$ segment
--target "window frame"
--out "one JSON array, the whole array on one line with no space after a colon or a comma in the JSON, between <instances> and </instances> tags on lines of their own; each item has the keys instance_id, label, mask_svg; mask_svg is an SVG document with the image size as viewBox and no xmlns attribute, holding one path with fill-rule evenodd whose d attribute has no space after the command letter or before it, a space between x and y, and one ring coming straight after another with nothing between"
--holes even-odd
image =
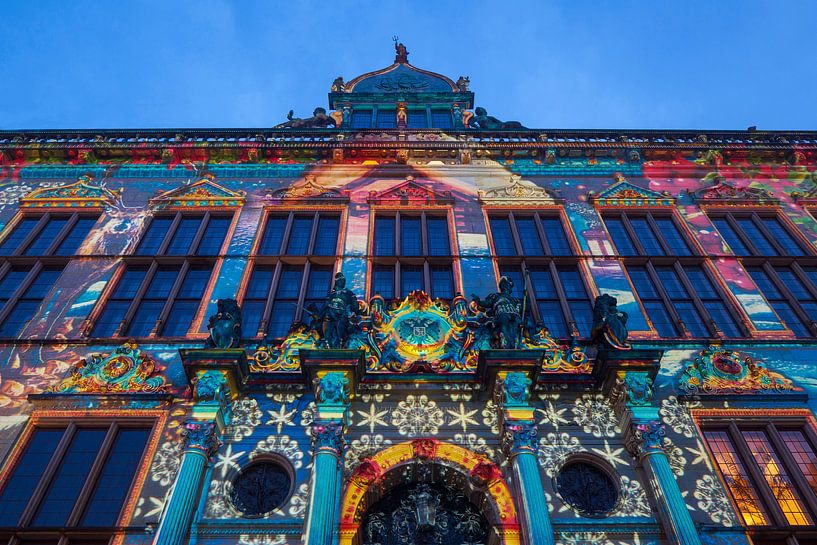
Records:
<instances>
[{"instance_id":1,"label":"window frame","mask_svg":"<svg viewBox=\"0 0 817 545\"><path fill-rule=\"evenodd\" d=\"M452 292L454 296L463 291L459 265L459 251L456 231L454 227L453 207L445 205L425 205L419 210L415 207L387 205L370 205L367 251L367 272L366 293L369 299L374 296L374 272L377 267L392 267L392 286L394 297L385 299L403 300L408 294L402 294L402 285L401 270L403 266L423 266L423 291L433 296L432 268L436 266L451 266ZM401 220L402 216L420 219L420 251L418 255L403 255L401 240ZM378 217L394 218L394 255L378 255L375 251L375 227ZM428 224L428 218L444 218L448 234L449 255L430 255Z\"/></svg>"},{"instance_id":2,"label":"window frame","mask_svg":"<svg viewBox=\"0 0 817 545\"><path fill-rule=\"evenodd\" d=\"M519 268L525 283L529 282L525 273L537 268L546 268L551 276L568 333L570 338L582 338L570 307L570 302L576 298L568 298L559 273L559 267L576 267L591 306L598 293L597 288L586 268L585 260L567 217L563 207L559 206L545 206L533 208L513 208L498 206L483 206L483 213L491 256L497 280L501 277L501 269L510 266ZM540 245L542 245L543 255L526 255L515 217L533 217ZM541 222L543 218L558 219L568 243L570 255L554 255ZM498 255L491 221L492 217L506 219L509 224L516 255ZM534 286L528 290L529 302L529 312L536 323L545 324L540 314ZM523 289L530 286L517 286L518 294Z\"/></svg>"},{"instance_id":3,"label":"window frame","mask_svg":"<svg viewBox=\"0 0 817 545\"><path fill-rule=\"evenodd\" d=\"M260 266L275 267L257 332L242 331L242 336L247 339L257 339L266 337L270 323L270 319L283 269L287 266L301 266L301 283L299 287L295 311L293 315L293 324L304 319L304 303L307 297L308 284L313 266L330 267L333 278L339 268L345 245L346 223L348 210L346 206L335 205L309 207L265 207L260 224L251 248L247 266L240 285L237 299L243 308L253 273ZM307 250L304 254L287 254L281 250L286 250L294 221L296 216L311 214L313 218ZM314 252L321 216L337 216L339 221L335 249L335 253L330 255L315 255ZM270 216L287 216L287 223L283 231L278 254L259 254Z\"/></svg>"},{"instance_id":4,"label":"window frame","mask_svg":"<svg viewBox=\"0 0 817 545\"><path fill-rule=\"evenodd\" d=\"M739 258L757 257L762 258L785 258L812 257L816 255L814 248L803 236L786 215L777 207L749 207L705 206L702 209L718 235L731 251L731 256ZM778 255L774 256L766 256L756 248L750 237L748 237L741 226L736 223L738 218L750 218L754 225L774 248ZM802 250L803 255L799 256L789 254L768 229L761 219L775 218L791 238ZM747 249L752 253L745 255L737 254L729 243L714 224L714 219L725 219Z\"/></svg>"},{"instance_id":5,"label":"window frame","mask_svg":"<svg viewBox=\"0 0 817 545\"><path fill-rule=\"evenodd\" d=\"M810 540L817 538L817 530L808 530L817 527L817 491L810 486L781 436L780 431L800 431L813 451L817 454L817 422L809 409L772 409L760 412L756 409L701 409L690 410L698 432L717 476L733 507L736 514L752 536L757 536L762 539L782 530L809 534L804 537ZM768 525L748 525L743 522L743 516L726 482L709 443L704 435L704 431L720 431L726 433L740 461L745 467L763 509ZM814 521L811 526L789 524L778 502L760 470L742 433L748 431L764 431L773 452L783 466L801 500L804 511Z\"/></svg>"},{"instance_id":6,"label":"window frame","mask_svg":"<svg viewBox=\"0 0 817 545\"><path fill-rule=\"evenodd\" d=\"M148 409L139 411L110 409L92 412L73 410L59 411L35 410L13 444L5 461L0 469L0 492L2 492L19 465L24 462L24 454L33 435L39 429L66 428L64 432L18 520L16 526L8 527L8 531L0 533L0 539L25 538L48 540L64 544L74 538L79 539L86 538L89 532L98 533L99 528L79 526L86 508L91 500L97 480L106 462L118 430L124 428L136 428L148 430L148 437L141 458L136 467L128 491L125 495L114 525L106 528L104 541L109 541L114 535L124 535L127 530L127 524L132 517L168 418L167 411ZM107 426L106 434L79 492L64 527L58 528L32 527L28 526L36 514L55 475L58 470L73 436L77 429Z\"/></svg>"}]
</instances>

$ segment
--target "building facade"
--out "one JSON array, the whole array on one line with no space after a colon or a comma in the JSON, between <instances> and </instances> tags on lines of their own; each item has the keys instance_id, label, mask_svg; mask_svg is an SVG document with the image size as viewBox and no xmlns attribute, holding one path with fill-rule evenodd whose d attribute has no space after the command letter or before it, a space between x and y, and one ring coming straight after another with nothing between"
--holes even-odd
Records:
<instances>
[{"instance_id":1,"label":"building facade","mask_svg":"<svg viewBox=\"0 0 817 545\"><path fill-rule=\"evenodd\" d=\"M564 544L817 544L817 372L817 133L740 131L582 131L529 129L476 108L468 77L455 80L413 66L400 43L392 66L331 85L328 108L265 130L0 131L0 540L11 545L178 545L200 543L231 545Z\"/></svg>"}]
</instances>

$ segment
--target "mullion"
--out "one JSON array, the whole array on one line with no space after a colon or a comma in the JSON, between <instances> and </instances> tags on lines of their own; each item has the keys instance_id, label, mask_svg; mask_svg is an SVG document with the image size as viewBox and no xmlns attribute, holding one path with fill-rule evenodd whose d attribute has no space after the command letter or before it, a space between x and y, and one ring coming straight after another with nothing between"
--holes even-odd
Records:
<instances>
[{"instance_id":1,"label":"mullion","mask_svg":"<svg viewBox=\"0 0 817 545\"><path fill-rule=\"evenodd\" d=\"M578 329L572 314L565 291L560 278L556 264L552 260L547 264L557 293L564 318L567 324L568 330L570 337L578 337Z\"/></svg>"},{"instance_id":2,"label":"mullion","mask_svg":"<svg viewBox=\"0 0 817 545\"><path fill-rule=\"evenodd\" d=\"M807 481L776 427L773 423L769 422L765 427L766 435L775 452L798 490L800 496L807 505L812 518L817 518L817 496L812 488Z\"/></svg>"},{"instance_id":3,"label":"mullion","mask_svg":"<svg viewBox=\"0 0 817 545\"><path fill-rule=\"evenodd\" d=\"M532 282L529 298L532 313L541 323L545 324L550 332L554 337L561 338L569 337L569 323L551 270L550 263L533 267L527 267L525 262L523 272L523 279L527 277L524 273L526 269L534 277L540 275L544 276L538 282ZM557 308L556 312L547 314L540 309L540 305ZM545 283L552 287L552 292L546 294Z\"/></svg>"},{"instance_id":4,"label":"mullion","mask_svg":"<svg viewBox=\"0 0 817 545\"><path fill-rule=\"evenodd\" d=\"M122 268L114 281L109 282L106 295L103 299L105 302L101 309L94 317L92 326L90 330L90 337L102 337L115 336L120 329L126 316L132 305L142 283L150 268L139 265L131 265L125 264ZM103 324L115 324L109 318L103 321L107 314L116 312L112 309L125 307L109 335L100 335L98 329ZM132 282L136 288L133 294L128 293L129 289L124 283ZM141 274L141 278L137 283L126 279L130 276L137 276Z\"/></svg>"},{"instance_id":5,"label":"mullion","mask_svg":"<svg viewBox=\"0 0 817 545\"><path fill-rule=\"evenodd\" d=\"M42 262L38 260L30 269L23 280L15 291L10 296L0 311L0 327L5 322L11 311L21 299L23 295L36 278L40 271L43 267Z\"/></svg>"},{"instance_id":6,"label":"mullion","mask_svg":"<svg viewBox=\"0 0 817 545\"><path fill-rule=\"evenodd\" d=\"M686 272L679 262L675 260L673 267L681 283L686 291L688 296L692 301L700 316L703 321L704 325L709 331L710 335L722 335L721 329L715 322L699 296L697 291L688 278ZM703 273L707 277L706 270L702 267ZM713 286L716 291L717 294L717 288ZM722 297L719 301L723 302Z\"/></svg>"},{"instance_id":7,"label":"mullion","mask_svg":"<svg viewBox=\"0 0 817 545\"><path fill-rule=\"evenodd\" d=\"M675 307L674 301L667 292L653 264L649 262L645 264L645 269L649 278L652 282L652 286L662 300L665 308L674 322L675 327L682 336L691 337L692 335L688 327Z\"/></svg>"},{"instance_id":8,"label":"mullion","mask_svg":"<svg viewBox=\"0 0 817 545\"><path fill-rule=\"evenodd\" d=\"M213 268L210 264L191 265L187 260L187 271L180 271L179 277L181 281L179 288L174 297L168 301L169 305L169 312L163 317L162 328L162 336L185 336L193 323L212 276ZM180 331L169 329L172 328L184 328Z\"/></svg>"},{"instance_id":9,"label":"mullion","mask_svg":"<svg viewBox=\"0 0 817 545\"><path fill-rule=\"evenodd\" d=\"M775 249L780 256L788 256L791 254L782 246L781 246L776 238L768 229L763 219L757 212L752 212L751 217L755 225L767 240Z\"/></svg>"},{"instance_id":10,"label":"mullion","mask_svg":"<svg viewBox=\"0 0 817 545\"><path fill-rule=\"evenodd\" d=\"M9 255L14 256L19 256L24 255L24 253L35 239L39 236L40 232L47 226L51 218L51 213L47 212L40 217L38 222L24 238L20 242L14 252Z\"/></svg>"},{"instance_id":11,"label":"mullion","mask_svg":"<svg viewBox=\"0 0 817 545\"><path fill-rule=\"evenodd\" d=\"M729 225L734 233L736 234L743 244L749 251L750 255L757 256L761 256L762 254L754 244L749 236L744 231L742 227L731 213L728 213L722 217ZM732 249L734 253L736 249Z\"/></svg>"},{"instance_id":12,"label":"mullion","mask_svg":"<svg viewBox=\"0 0 817 545\"><path fill-rule=\"evenodd\" d=\"M79 219L79 215L77 213L73 213L68 218L64 226L54 238L45 251L40 255L46 256L50 256L55 254L57 250L64 240L69 234Z\"/></svg>"},{"instance_id":13,"label":"mullion","mask_svg":"<svg viewBox=\"0 0 817 545\"><path fill-rule=\"evenodd\" d=\"M174 216L169 226L161 243L157 249L156 255L164 255L169 247L182 220L182 214L178 211Z\"/></svg>"},{"instance_id":14,"label":"mullion","mask_svg":"<svg viewBox=\"0 0 817 545\"><path fill-rule=\"evenodd\" d=\"M314 255L314 248L317 235L318 227L319 223L320 213L316 211L313 215L312 225L305 255Z\"/></svg>"},{"instance_id":15,"label":"mullion","mask_svg":"<svg viewBox=\"0 0 817 545\"><path fill-rule=\"evenodd\" d=\"M269 321L273 306L278 284L280 280L281 272L283 266L280 261L276 261L266 300L265 309L259 325L259 329L265 337L269 330Z\"/></svg>"},{"instance_id":16,"label":"mullion","mask_svg":"<svg viewBox=\"0 0 817 545\"><path fill-rule=\"evenodd\" d=\"M800 323L798 324L814 337L815 331L809 331L812 320L802 307L799 299L792 294L788 285L782 281L774 267L769 262L765 262L760 268L768 280L772 283L774 288L780 293L781 298L772 298L767 294L760 290L769 302L773 309L777 301L788 306L796 316ZM791 330L791 324L786 323Z\"/></svg>"},{"instance_id":17,"label":"mullion","mask_svg":"<svg viewBox=\"0 0 817 545\"><path fill-rule=\"evenodd\" d=\"M669 244L666 239L665 234L660 228L652 213L648 213L644 216L653 234L653 235L663 249L665 255L670 256L677 256L676 252ZM673 228L677 228L670 218Z\"/></svg>"},{"instance_id":18,"label":"mullion","mask_svg":"<svg viewBox=\"0 0 817 545\"><path fill-rule=\"evenodd\" d=\"M534 212L533 219L535 225L535 229L539 237L540 243L545 256L553 256L554 252L551 247L550 242L545 231L542 223L543 219L538 212Z\"/></svg>"},{"instance_id":19,"label":"mullion","mask_svg":"<svg viewBox=\"0 0 817 545\"><path fill-rule=\"evenodd\" d=\"M89 472L85 482L80 491L73 507L67 518L66 526L73 527L77 525L79 519L82 515L89 500L105 461L115 439L118 427L115 423L111 423L105 437Z\"/></svg>"},{"instance_id":20,"label":"mullion","mask_svg":"<svg viewBox=\"0 0 817 545\"><path fill-rule=\"evenodd\" d=\"M115 337L124 336L129 328L134 315L156 273L158 269L158 263L154 260L149 266L144 278L133 298L131 304L125 314L120 325L114 334ZM122 276L120 276L117 281L122 281Z\"/></svg>"},{"instance_id":21,"label":"mullion","mask_svg":"<svg viewBox=\"0 0 817 545\"><path fill-rule=\"evenodd\" d=\"M194 255L196 254L207 227L211 219L211 215L209 211L206 211L204 215L201 219L197 230L189 245L186 255Z\"/></svg>"},{"instance_id":22,"label":"mullion","mask_svg":"<svg viewBox=\"0 0 817 545\"><path fill-rule=\"evenodd\" d=\"M629 237L631 244L635 249L638 255L643 256L649 256L650 254L646 251L633 227L627 214L622 212L619 218L627 236Z\"/></svg>"},{"instance_id":23,"label":"mullion","mask_svg":"<svg viewBox=\"0 0 817 545\"><path fill-rule=\"evenodd\" d=\"M513 212L509 212L507 216L507 220L509 225L515 249L516 255L520 255L524 256L525 254L524 248L521 242L521 239L519 235L515 216Z\"/></svg>"},{"instance_id":24,"label":"mullion","mask_svg":"<svg viewBox=\"0 0 817 545\"><path fill-rule=\"evenodd\" d=\"M165 323L183 283L190 269L190 262L185 260L180 267L170 291L167 296L165 303L151 332L151 336L155 335L158 336L165 326Z\"/></svg>"}]
</instances>

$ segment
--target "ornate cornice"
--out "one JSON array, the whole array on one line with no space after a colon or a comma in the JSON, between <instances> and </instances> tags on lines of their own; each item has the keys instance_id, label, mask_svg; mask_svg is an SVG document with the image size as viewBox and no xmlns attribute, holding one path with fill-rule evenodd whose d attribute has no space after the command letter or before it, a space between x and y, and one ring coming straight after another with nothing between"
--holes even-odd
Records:
<instances>
[{"instance_id":1,"label":"ornate cornice","mask_svg":"<svg viewBox=\"0 0 817 545\"><path fill-rule=\"evenodd\" d=\"M591 192L588 196L588 200L597 207L616 208L648 207L652 208L659 207L670 207L675 205L675 199L665 191L661 193L631 184L621 173L615 173L614 177L615 183L605 190L597 194Z\"/></svg>"},{"instance_id":2,"label":"ornate cornice","mask_svg":"<svg viewBox=\"0 0 817 545\"><path fill-rule=\"evenodd\" d=\"M766 189L746 186L744 187L738 187L729 183L722 176L716 175L711 178L716 182L712 186L700 189L691 193L694 200L698 203L704 205L720 205L733 206L737 205L774 206L779 205L780 200L775 197Z\"/></svg>"},{"instance_id":3,"label":"ornate cornice","mask_svg":"<svg viewBox=\"0 0 817 545\"><path fill-rule=\"evenodd\" d=\"M415 205L452 204L453 199L449 191L439 193L435 191L428 186L418 183L412 175L405 177L405 181L392 188L379 192L374 191L370 192L367 200L369 204L384 205L396 205L400 206Z\"/></svg>"},{"instance_id":4,"label":"ornate cornice","mask_svg":"<svg viewBox=\"0 0 817 545\"><path fill-rule=\"evenodd\" d=\"M242 206L245 201L245 192L226 189L215 182L215 175L206 171L197 181L163 193L149 200L149 205L153 208L199 208L203 207L214 208L233 208Z\"/></svg>"}]
</instances>

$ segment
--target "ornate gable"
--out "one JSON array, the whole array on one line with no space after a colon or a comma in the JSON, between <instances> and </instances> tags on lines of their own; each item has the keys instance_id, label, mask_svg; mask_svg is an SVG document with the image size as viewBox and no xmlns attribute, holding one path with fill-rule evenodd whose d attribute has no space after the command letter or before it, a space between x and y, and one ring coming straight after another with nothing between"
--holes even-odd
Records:
<instances>
[{"instance_id":1,"label":"ornate gable","mask_svg":"<svg viewBox=\"0 0 817 545\"><path fill-rule=\"evenodd\" d=\"M342 204L347 203L349 199L347 192L331 188L328 188L317 182L314 175L305 175L305 182L296 182L286 188L279 189L267 195L264 200L277 204L331 204L335 203Z\"/></svg>"},{"instance_id":2,"label":"ornate gable","mask_svg":"<svg viewBox=\"0 0 817 545\"><path fill-rule=\"evenodd\" d=\"M386 204L402 206L411 205L420 205L451 204L453 199L449 191L439 193L430 188L415 182L413 176L407 176L406 180L402 183L390 189L380 192L370 191L367 200L369 204Z\"/></svg>"},{"instance_id":3,"label":"ornate gable","mask_svg":"<svg viewBox=\"0 0 817 545\"><path fill-rule=\"evenodd\" d=\"M561 200L555 197L553 192L540 187L529 181L523 181L520 175L512 174L507 185L505 185L487 190L478 190L478 198L483 205L506 207L523 206L553 206L561 204Z\"/></svg>"},{"instance_id":4,"label":"ornate gable","mask_svg":"<svg viewBox=\"0 0 817 545\"><path fill-rule=\"evenodd\" d=\"M215 177L212 173L204 173L200 179L190 184L165 192L150 200L150 205L155 208L198 208L202 207L217 208L229 208L242 206L245 201L245 191L232 191L221 186L214 181Z\"/></svg>"},{"instance_id":5,"label":"ornate gable","mask_svg":"<svg viewBox=\"0 0 817 545\"><path fill-rule=\"evenodd\" d=\"M20 207L37 208L69 208L100 209L114 205L119 197L119 193L108 189L102 186L93 184L93 177L90 173L79 177L77 181L66 185L55 187L38 189L21 198L20 199Z\"/></svg>"},{"instance_id":6,"label":"ornate gable","mask_svg":"<svg viewBox=\"0 0 817 545\"><path fill-rule=\"evenodd\" d=\"M678 389L684 395L713 395L744 394L802 392L802 388L795 386L792 381L781 374L769 370L764 364L736 351L711 346L700 352L694 361L688 363L678 380Z\"/></svg>"},{"instance_id":7,"label":"ornate gable","mask_svg":"<svg viewBox=\"0 0 817 545\"><path fill-rule=\"evenodd\" d=\"M747 186L743 187L737 187L725 181L724 177L718 176L714 176L715 185L700 189L692 193L694 200L700 204L719 205L767 206L772 205L778 205L780 201L771 194L768 190L761 188L755 188Z\"/></svg>"},{"instance_id":8,"label":"ornate gable","mask_svg":"<svg viewBox=\"0 0 817 545\"><path fill-rule=\"evenodd\" d=\"M587 199L597 207L627 208L634 207L670 207L675 205L675 199L666 192L658 192L631 184L622 174L618 173L613 176L616 181L612 186L597 194L590 194Z\"/></svg>"},{"instance_id":9,"label":"ornate gable","mask_svg":"<svg viewBox=\"0 0 817 545\"><path fill-rule=\"evenodd\" d=\"M50 389L50 393L63 393L67 394L86 393L100 394L121 393L165 393L169 388L156 363L149 357L142 354L135 343L126 343L107 356L93 354L87 359L82 359L70 369L68 376Z\"/></svg>"}]
</instances>

